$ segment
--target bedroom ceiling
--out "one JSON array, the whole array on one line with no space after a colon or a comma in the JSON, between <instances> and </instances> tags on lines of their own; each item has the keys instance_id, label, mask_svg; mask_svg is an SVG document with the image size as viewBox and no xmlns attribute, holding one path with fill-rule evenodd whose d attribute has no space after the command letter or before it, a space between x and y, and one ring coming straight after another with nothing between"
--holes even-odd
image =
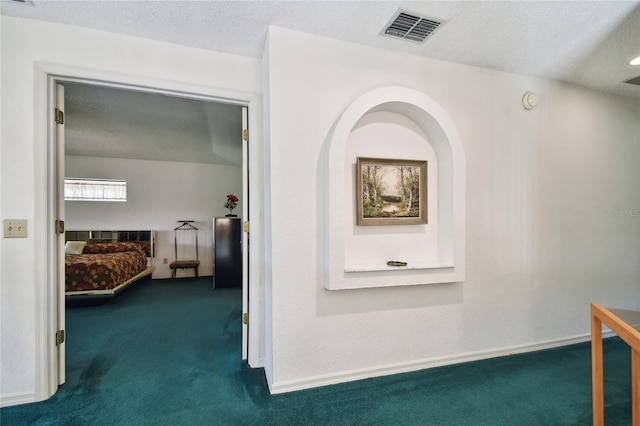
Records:
<instances>
[{"instance_id":1,"label":"bedroom ceiling","mask_svg":"<svg viewBox=\"0 0 640 426\"><path fill-rule=\"evenodd\" d=\"M242 122L241 107L237 106L142 92L74 83L65 83L65 151L67 155L75 155L165 161L235 165L242 165Z\"/></svg>"},{"instance_id":2,"label":"bedroom ceiling","mask_svg":"<svg viewBox=\"0 0 640 426\"><path fill-rule=\"evenodd\" d=\"M209 0L137 1L99 0L57 1L29 0L25 3L1 0L0 12L4 15L55 22L257 58L261 58L269 24L341 40L430 58L571 83L597 90L640 99L640 86L623 82L640 75L640 67L627 64L634 57L640 55L640 1L296 1L217 1ZM131 133L121 137L137 140L136 145L128 145L121 139L106 139L107 129L102 134L88 134L89 115L76 116L87 128L67 133L68 147L75 153L180 161L219 162L229 165L228 154L236 137L204 134L210 129L223 127L227 124L214 124L214 112L226 117L231 113L222 107L155 95L154 101L134 100L132 94L111 93L102 87L67 90L68 107L73 115L74 102L83 102L93 106L103 119L112 123L117 119L137 117L135 121L148 123L156 143L143 144L140 131L123 125ZM423 44L379 35L400 8L443 23ZM180 113L168 115L177 123L154 119L147 110L151 104L160 117L181 107ZM182 129L194 136L192 149L185 145L192 140L174 133L174 129ZM131 98L122 104L119 96ZM111 135L118 127L111 123ZM189 112L200 118L187 117Z\"/></svg>"}]
</instances>

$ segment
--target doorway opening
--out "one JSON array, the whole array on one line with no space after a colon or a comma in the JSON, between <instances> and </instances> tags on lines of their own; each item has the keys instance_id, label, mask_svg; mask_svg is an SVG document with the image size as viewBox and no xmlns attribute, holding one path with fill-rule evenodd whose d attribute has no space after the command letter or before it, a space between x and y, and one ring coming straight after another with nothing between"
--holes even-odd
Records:
<instances>
[{"instance_id":1,"label":"doorway opening","mask_svg":"<svg viewBox=\"0 0 640 426\"><path fill-rule=\"evenodd\" d=\"M158 99L170 98L184 104L200 105L204 110L218 109L221 105L234 107L239 111L245 110L244 118L247 118L247 108L256 105L255 99L220 97L211 94L205 95L174 90L144 87L119 83L108 83L87 78L60 77L48 76L49 105L60 107L64 111L64 91L59 91L56 87L66 85L74 88L99 90L102 94L109 90L119 90L127 96L139 96L143 97L154 96ZM58 142L50 143L49 168L49 177L55 177L57 190L53 191L56 195L48 199L50 221L65 220L64 203L60 182L65 177L65 133L52 125L49 132L49 140ZM56 288L55 292L55 303L57 307L57 329L64 329L65 314L64 309L64 233L56 235L48 235L50 251L49 256L55 259L50 261L56 271L57 278L53 284ZM245 201L242 211L242 219L247 223L252 215L249 209L250 190L249 185L248 137L249 121L244 119L243 128L238 129L237 143L241 146L241 196ZM248 261L249 257L248 232L243 232L243 267L244 271L242 288L243 306L243 314L239 321L247 317L251 307L249 296L249 289L251 285L251 269ZM256 330L251 332L255 335L251 337L248 326L243 320L242 345L242 359L246 359L252 367L259 367L258 347L249 346L249 341L257 341ZM58 346L55 357L58 365L57 384L64 382L64 342ZM223 163L229 156L229 147L222 146L213 156L221 157ZM146 109L157 111L159 106L146 102ZM164 257L160 256L154 260L164 266ZM212 211L207 219L209 224L216 213ZM182 149L180 153L188 155L188 150ZM205 127L211 127L214 123L206 122ZM137 155L144 155L144 149L140 150ZM167 159L156 159L152 161L170 161ZM183 159L184 164L195 164ZM53 112L49 121L54 121ZM206 121L207 115L204 111L203 116ZM138 161L148 161L138 157ZM203 156L196 153L200 160ZM243 116L241 111L240 123ZM224 200L220 200L221 207Z\"/></svg>"}]
</instances>

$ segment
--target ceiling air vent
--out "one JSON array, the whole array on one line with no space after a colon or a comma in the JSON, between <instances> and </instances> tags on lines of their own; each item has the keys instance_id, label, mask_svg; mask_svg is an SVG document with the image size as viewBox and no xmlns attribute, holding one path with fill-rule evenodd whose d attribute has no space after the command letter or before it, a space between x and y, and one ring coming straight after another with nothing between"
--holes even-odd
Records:
<instances>
[{"instance_id":1,"label":"ceiling air vent","mask_svg":"<svg viewBox=\"0 0 640 426\"><path fill-rule=\"evenodd\" d=\"M428 37L434 33L442 23L426 17L422 17L406 11L399 10L396 14L383 30L381 34L421 43Z\"/></svg>"}]
</instances>

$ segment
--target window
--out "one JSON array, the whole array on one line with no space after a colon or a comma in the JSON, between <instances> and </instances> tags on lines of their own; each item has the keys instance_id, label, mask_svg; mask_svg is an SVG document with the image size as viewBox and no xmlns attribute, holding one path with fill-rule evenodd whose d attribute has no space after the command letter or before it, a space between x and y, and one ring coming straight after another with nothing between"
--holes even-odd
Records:
<instances>
[{"instance_id":1,"label":"window","mask_svg":"<svg viewBox=\"0 0 640 426\"><path fill-rule=\"evenodd\" d=\"M87 178L65 178L65 186L64 193L65 201L88 201L111 202L126 202L126 180L95 179Z\"/></svg>"}]
</instances>

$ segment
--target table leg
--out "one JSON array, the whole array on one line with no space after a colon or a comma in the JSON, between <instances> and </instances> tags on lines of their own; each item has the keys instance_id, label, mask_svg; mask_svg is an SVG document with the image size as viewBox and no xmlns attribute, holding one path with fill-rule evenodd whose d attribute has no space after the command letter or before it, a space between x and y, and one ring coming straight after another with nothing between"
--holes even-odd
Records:
<instances>
[{"instance_id":1,"label":"table leg","mask_svg":"<svg viewBox=\"0 0 640 426\"><path fill-rule=\"evenodd\" d=\"M602 330L602 322L598 319L592 313L591 318L591 328L592 340L591 344L592 352L592 393L593 415L593 426L604 426L604 400L603 377L603 353Z\"/></svg>"},{"instance_id":2,"label":"table leg","mask_svg":"<svg viewBox=\"0 0 640 426\"><path fill-rule=\"evenodd\" d=\"M640 352L632 349L632 424L635 426L640 425Z\"/></svg>"}]
</instances>

